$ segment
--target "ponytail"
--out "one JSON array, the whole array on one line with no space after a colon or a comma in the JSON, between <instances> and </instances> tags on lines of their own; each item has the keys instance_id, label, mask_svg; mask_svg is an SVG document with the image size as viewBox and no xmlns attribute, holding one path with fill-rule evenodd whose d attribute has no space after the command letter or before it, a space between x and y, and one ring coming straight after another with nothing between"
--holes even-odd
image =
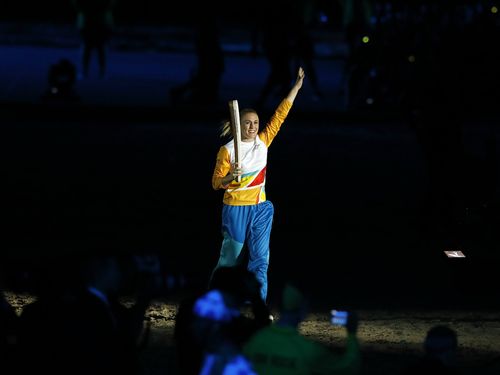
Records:
<instances>
[{"instance_id":1,"label":"ponytail","mask_svg":"<svg viewBox=\"0 0 500 375\"><path fill-rule=\"evenodd\" d=\"M221 132L220 137L222 138L233 135L232 134L231 124L230 120L223 120L221 126L220 125Z\"/></svg>"}]
</instances>

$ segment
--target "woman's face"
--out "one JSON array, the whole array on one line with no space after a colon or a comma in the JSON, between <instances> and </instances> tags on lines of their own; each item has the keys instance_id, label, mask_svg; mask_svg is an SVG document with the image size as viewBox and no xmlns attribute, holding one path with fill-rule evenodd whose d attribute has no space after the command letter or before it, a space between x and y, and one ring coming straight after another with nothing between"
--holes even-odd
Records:
<instances>
[{"instance_id":1,"label":"woman's face","mask_svg":"<svg viewBox=\"0 0 500 375\"><path fill-rule=\"evenodd\" d=\"M257 135L259 128L259 116L255 113L247 113L242 116L240 121L241 133L241 140L247 142L254 141Z\"/></svg>"}]
</instances>

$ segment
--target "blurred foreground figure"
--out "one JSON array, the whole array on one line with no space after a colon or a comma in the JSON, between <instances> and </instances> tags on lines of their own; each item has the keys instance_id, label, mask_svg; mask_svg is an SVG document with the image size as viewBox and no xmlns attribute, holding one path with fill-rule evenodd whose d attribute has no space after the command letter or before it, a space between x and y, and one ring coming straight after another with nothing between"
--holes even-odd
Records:
<instances>
[{"instance_id":1,"label":"blurred foreground figure","mask_svg":"<svg viewBox=\"0 0 500 375\"><path fill-rule=\"evenodd\" d=\"M402 371L400 375L434 374L447 375L457 375L461 374L457 366L457 356L458 342L456 332L447 326L442 325L438 325L431 328L427 333L423 344L424 352L424 357L414 364L409 366Z\"/></svg>"},{"instance_id":2,"label":"blurred foreground figure","mask_svg":"<svg viewBox=\"0 0 500 375\"><path fill-rule=\"evenodd\" d=\"M220 33L217 16L218 9L214 7L214 3L208 3L210 4L197 11L195 38L195 49L197 61L197 65L193 70L190 77L186 82L174 87L170 91L170 99L173 106L180 107L185 106L208 107L218 104L220 84L225 68L224 55L220 40Z\"/></svg>"},{"instance_id":3,"label":"blurred foreground figure","mask_svg":"<svg viewBox=\"0 0 500 375\"><path fill-rule=\"evenodd\" d=\"M129 260L110 255L96 255L85 258L75 264L61 264L52 267L44 278L51 278L38 294L36 301L24 307L21 316L21 332L20 339L23 352L30 360L23 364L29 373L39 372L55 374L112 374L133 375L138 373L138 354L145 344L148 329L144 325L144 315L149 302L149 293L137 296L134 304L126 305L120 300L128 291L124 287L133 278Z\"/></svg>"},{"instance_id":4,"label":"blurred foreground figure","mask_svg":"<svg viewBox=\"0 0 500 375\"><path fill-rule=\"evenodd\" d=\"M269 318L270 312L260 296L260 285L254 274L243 267L220 267L213 274L208 291L214 291L218 294L208 294L206 290L200 291L182 301L177 311L174 334L179 372L182 375L199 375L208 352L209 359L221 355L221 349L239 356L243 345L256 331L272 323ZM214 337L207 337L206 330L210 333L213 331ZM213 301L214 306L209 306L209 301ZM210 314L210 319L206 319Z\"/></svg>"},{"instance_id":5,"label":"blurred foreground figure","mask_svg":"<svg viewBox=\"0 0 500 375\"><path fill-rule=\"evenodd\" d=\"M298 329L299 325L305 318L308 312L306 299L300 290L293 283L288 283L283 290L280 315L276 323L262 329L249 339L243 351L252 362L257 373L269 375L279 374L283 375L287 374L294 375L319 374L329 375L342 374L359 374L361 358L358 340L356 335L358 324L357 314L350 312L346 323L347 339L345 351L341 354L337 354L325 345L302 336Z\"/></svg>"},{"instance_id":6,"label":"blurred foreground figure","mask_svg":"<svg viewBox=\"0 0 500 375\"><path fill-rule=\"evenodd\" d=\"M203 358L199 375L230 375L234 374L243 375L257 375L253 370L252 365L242 353L241 348L233 337L231 330L231 324L234 318L238 317L240 313L237 305L233 305L232 297L219 290L210 290L197 299L193 307L193 311L195 318L192 323L193 336L200 346L203 353Z\"/></svg>"}]
</instances>

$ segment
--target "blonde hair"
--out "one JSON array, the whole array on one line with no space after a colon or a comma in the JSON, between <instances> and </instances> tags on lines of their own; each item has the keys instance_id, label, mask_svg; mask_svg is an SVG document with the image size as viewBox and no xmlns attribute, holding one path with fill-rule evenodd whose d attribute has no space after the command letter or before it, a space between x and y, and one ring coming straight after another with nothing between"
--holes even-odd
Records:
<instances>
[{"instance_id":1,"label":"blonde hair","mask_svg":"<svg viewBox=\"0 0 500 375\"><path fill-rule=\"evenodd\" d=\"M220 137L223 138L228 136L232 136L232 132L231 121L226 119L221 122L221 127L220 125L221 132ZM249 113L253 113L257 114L257 111L251 108L245 108L241 110L240 111L240 121L242 120L241 119L244 115Z\"/></svg>"}]
</instances>

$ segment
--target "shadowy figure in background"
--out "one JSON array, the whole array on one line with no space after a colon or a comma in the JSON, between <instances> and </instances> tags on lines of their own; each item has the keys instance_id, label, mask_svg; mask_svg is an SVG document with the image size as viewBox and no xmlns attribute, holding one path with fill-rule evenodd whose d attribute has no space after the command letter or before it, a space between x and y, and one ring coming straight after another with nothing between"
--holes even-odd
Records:
<instances>
[{"instance_id":1,"label":"shadowy figure in background","mask_svg":"<svg viewBox=\"0 0 500 375\"><path fill-rule=\"evenodd\" d=\"M201 9L198 9L196 13L195 48L197 60L197 65L188 81L180 85L173 87L170 91L170 97L172 105L176 106L185 105L205 106L209 107L218 103L219 97L220 83L225 70L224 55L220 40L220 34L217 14L219 9L211 2Z\"/></svg>"},{"instance_id":2,"label":"shadowy figure in background","mask_svg":"<svg viewBox=\"0 0 500 375\"><path fill-rule=\"evenodd\" d=\"M300 323L304 321L308 313L308 302L296 283L287 282L282 291L282 299L278 318L275 324L261 329L245 343L243 352L252 362L258 374L322 374L326 375L343 374L360 374L360 368L361 358L358 340L356 335L358 324L356 312L350 312L346 323L347 339L345 351L340 355L323 344L314 341L301 335L298 329Z\"/></svg>"},{"instance_id":3,"label":"shadowy figure in background","mask_svg":"<svg viewBox=\"0 0 500 375\"><path fill-rule=\"evenodd\" d=\"M254 274L242 267L220 267L213 274L209 287L209 291L219 291L224 297L224 303L230 307L234 314L231 315L231 322L225 323L224 333L225 339L229 341L234 349L240 350L242 346L255 332L271 323L269 310L260 297L260 286ZM181 375L199 375L203 359L203 353L209 343L201 341L198 323L199 318L194 310L196 304L199 299L206 297L207 290L203 290L183 300L179 306L176 317L174 334L175 346L177 354L178 368ZM213 351L216 347L217 341L210 342Z\"/></svg>"},{"instance_id":4,"label":"shadowy figure in background","mask_svg":"<svg viewBox=\"0 0 500 375\"><path fill-rule=\"evenodd\" d=\"M82 78L88 78L91 57L94 50L97 52L99 67L99 76L104 79L107 68L106 46L112 34L114 25L113 10L116 0L72 0L73 5L77 12L77 28L79 29L83 43L82 48Z\"/></svg>"},{"instance_id":5,"label":"shadowy figure in background","mask_svg":"<svg viewBox=\"0 0 500 375\"><path fill-rule=\"evenodd\" d=\"M310 83L314 93L313 100L319 100L323 98L323 94L320 88L318 79L317 70L315 66L315 45L311 30L314 25L318 10L316 6L316 1L310 0L296 0L292 2L292 18L291 23L293 27L291 29L291 44L294 68L298 68L299 66L303 66L309 77L308 82Z\"/></svg>"},{"instance_id":6,"label":"shadowy figure in background","mask_svg":"<svg viewBox=\"0 0 500 375\"><path fill-rule=\"evenodd\" d=\"M130 276L129 271L130 267L126 259L110 255L95 255L81 260L76 264L59 264L59 270L54 266L51 272L52 281L45 286L37 301L24 307L21 316L21 341L24 352L33 360L28 363L28 373L36 370L56 374L109 374L113 373L126 374L136 374L138 370L137 358L139 351L144 345L143 337L146 337L144 322L144 314L149 302L149 292L142 297L136 299L136 303L128 307L119 301L124 292L124 281ZM69 272L73 272L73 280L69 282Z\"/></svg>"},{"instance_id":7,"label":"shadowy figure in background","mask_svg":"<svg viewBox=\"0 0 500 375\"><path fill-rule=\"evenodd\" d=\"M66 102L67 101L76 101L80 99L75 89L75 84L77 77L77 70L74 64L67 59L63 58L56 63L50 66L48 74L48 87L46 91L42 96L42 100L58 100Z\"/></svg>"},{"instance_id":8,"label":"shadowy figure in background","mask_svg":"<svg viewBox=\"0 0 500 375\"><path fill-rule=\"evenodd\" d=\"M261 36L263 28L262 21L262 17L260 13L263 5L264 0L254 0L256 1L249 2L246 11L247 17L245 17L248 24L250 35L250 48L249 55L253 58L258 57L262 51L261 50Z\"/></svg>"},{"instance_id":9,"label":"shadowy figure in background","mask_svg":"<svg viewBox=\"0 0 500 375\"><path fill-rule=\"evenodd\" d=\"M355 50L361 39L361 36L372 29L372 22L371 18L373 14L373 4L372 0L341 0L343 8L342 22L345 34L345 38L348 44L350 54Z\"/></svg>"},{"instance_id":10,"label":"shadowy figure in background","mask_svg":"<svg viewBox=\"0 0 500 375\"><path fill-rule=\"evenodd\" d=\"M457 366L457 358L458 339L455 331L448 326L438 325L431 328L427 333L423 344L424 352L424 357L414 364L409 366L401 371L399 375L441 374L439 375L458 375L461 373Z\"/></svg>"},{"instance_id":11,"label":"shadowy figure in background","mask_svg":"<svg viewBox=\"0 0 500 375\"><path fill-rule=\"evenodd\" d=\"M363 43L363 37L369 34L373 29L372 21L373 9L373 5L371 0L340 0L342 7L342 26L346 43L348 48L347 57L342 76L341 89L341 93L345 95L347 107L352 107L360 97L361 93L359 91L364 89L359 87L367 84L364 81L366 74L372 69L374 61L373 50Z\"/></svg>"},{"instance_id":12,"label":"shadowy figure in background","mask_svg":"<svg viewBox=\"0 0 500 375\"><path fill-rule=\"evenodd\" d=\"M270 255L270 240L274 210L272 202L267 199L265 191L267 160L268 149L285 121L302 86L305 74L301 66L298 70L295 83L282 100L271 118L260 131L259 117L254 109L243 109L239 112L241 125L241 143L240 147L241 165L235 167L235 147L233 139L219 148L212 176L212 187L216 190L223 189L222 228L221 233L223 238L218 261L214 269L223 266L235 266L241 262L244 255L243 248L247 244L248 252L248 270L254 273L261 286L261 297L263 301L267 300L268 279L267 275ZM231 124L227 120L223 125L221 136L225 136L231 134Z\"/></svg>"},{"instance_id":13,"label":"shadowy figure in background","mask_svg":"<svg viewBox=\"0 0 500 375\"><path fill-rule=\"evenodd\" d=\"M293 77L291 71L291 61L292 57L291 40L291 30L295 27L287 10L291 6L283 1L267 1L263 6L261 13L262 21L258 24L262 25L261 36L262 49L269 66L269 72L263 87L261 89L256 103L256 107L264 107L271 96L281 97L286 96L292 84Z\"/></svg>"}]
</instances>

